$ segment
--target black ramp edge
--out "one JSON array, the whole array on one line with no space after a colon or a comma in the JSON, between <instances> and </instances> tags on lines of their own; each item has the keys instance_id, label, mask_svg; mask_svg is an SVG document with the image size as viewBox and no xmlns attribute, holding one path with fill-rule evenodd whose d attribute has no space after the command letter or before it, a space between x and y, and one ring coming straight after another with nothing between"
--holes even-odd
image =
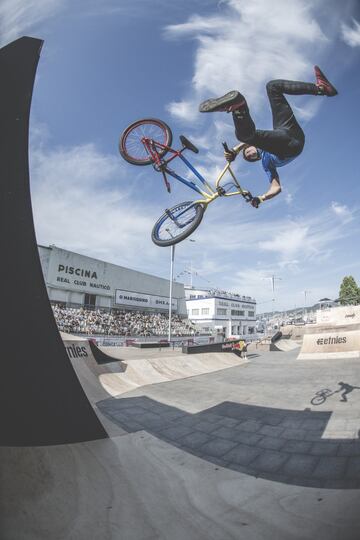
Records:
<instances>
[{"instance_id":1,"label":"black ramp edge","mask_svg":"<svg viewBox=\"0 0 360 540\"><path fill-rule=\"evenodd\" d=\"M115 362L122 362L122 360L111 356L102 351L91 339L87 340L89 341L90 348L95 359L96 363L100 365Z\"/></svg>"},{"instance_id":2,"label":"black ramp edge","mask_svg":"<svg viewBox=\"0 0 360 540\"><path fill-rule=\"evenodd\" d=\"M0 422L0 446L22 446L63 444L105 438L107 434L92 408L70 363L55 322L43 278L34 229L29 185L28 144L29 117L32 93L36 70L43 41L35 38L23 37L0 49L0 250L1 255L0 272L1 325Z\"/></svg>"}]
</instances>

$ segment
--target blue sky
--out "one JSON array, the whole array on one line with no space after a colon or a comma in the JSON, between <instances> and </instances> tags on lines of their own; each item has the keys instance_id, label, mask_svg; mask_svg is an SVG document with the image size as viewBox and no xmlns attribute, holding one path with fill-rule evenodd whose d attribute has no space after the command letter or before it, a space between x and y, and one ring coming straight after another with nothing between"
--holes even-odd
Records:
<instances>
[{"instance_id":1,"label":"blue sky","mask_svg":"<svg viewBox=\"0 0 360 540\"><path fill-rule=\"evenodd\" d=\"M313 81L313 64L318 64L339 89L338 97L291 96L289 100L307 136L303 155L279 171L283 190L280 196L255 210L238 198L217 200L207 211L202 224L192 237L196 242L185 241L176 248L175 276L191 264L197 272L193 282L200 286L211 285L257 298L259 312L273 308L285 309L303 305L306 289L308 306L323 297L336 298L343 276L352 274L360 285L359 231L360 227L358 148L360 81L360 6L356 0L251 0L197 0L178 2L166 0L76 0L3 0L0 6L0 41L2 46L25 34L45 40L38 69L32 104L30 162L34 216L38 243L57 246L163 277L169 277L170 248L157 248L150 239L151 228L164 209L193 196L184 186L172 184L171 196L165 191L161 178L151 167L137 168L123 161L117 151L119 135L128 124L144 116L164 119L172 128L175 140L183 133L199 147L200 154L188 156L209 180L215 179L224 164L221 142L236 143L230 114L199 115L198 102L237 88L246 96L257 127L271 129L271 118L265 90L267 80L281 78ZM253 194L263 194L268 184L260 164L248 164L239 158L233 167L243 183ZM278 276L274 305L270 276Z\"/></svg>"}]
</instances>

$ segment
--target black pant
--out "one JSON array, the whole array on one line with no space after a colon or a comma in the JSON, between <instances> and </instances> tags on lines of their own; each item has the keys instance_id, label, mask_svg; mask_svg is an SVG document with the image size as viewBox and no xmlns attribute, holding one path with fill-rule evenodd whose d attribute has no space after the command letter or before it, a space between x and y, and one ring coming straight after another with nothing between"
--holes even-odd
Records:
<instances>
[{"instance_id":1,"label":"black pant","mask_svg":"<svg viewBox=\"0 0 360 540\"><path fill-rule=\"evenodd\" d=\"M233 115L236 137L243 142L274 154L283 159L297 156L301 153L305 142L305 136L303 131L298 123L290 106L283 94L300 95L308 94L315 95L319 94L316 84L293 81L283 80L274 80L267 83L266 88L272 111L273 121L273 130L257 130L251 117L247 106L239 111L235 111Z\"/></svg>"}]
</instances>

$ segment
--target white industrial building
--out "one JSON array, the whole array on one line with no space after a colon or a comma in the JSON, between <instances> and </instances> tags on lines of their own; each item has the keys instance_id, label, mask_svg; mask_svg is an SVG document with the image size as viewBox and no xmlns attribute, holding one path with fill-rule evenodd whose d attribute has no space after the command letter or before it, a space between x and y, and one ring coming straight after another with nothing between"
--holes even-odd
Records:
<instances>
[{"instance_id":1,"label":"white industrial building","mask_svg":"<svg viewBox=\"0 0 360 540\"><path fill-rule=\"evenodd\" d=\"M123 310L136 310L154 312L169 312L169 297L170 281L165 279L82 255L52 245L48 247L38 246L43 273L50 301L54 303L60 303L70 306L81 306L103 308L115 308ZM174 282L172 293L172 309L173 313L186 318L187 316L184 287L182 283Z\"/></svg>"},{"instance_id":2,"label":"white industrial building","mask_svg":"<svg viewBox=\"0 0 360 540\"><path fill-rule=\"evenodd\" d=\"M256 302L253 298L223 291L207 289L196 289L192 287L185 287L186 304L188 317L192 322L196 323L197 327L201 329L202 333L206 333L218 335L226 337L235 336L233 337L253 338L256 331Z\"/></svg>"}]
</instances>

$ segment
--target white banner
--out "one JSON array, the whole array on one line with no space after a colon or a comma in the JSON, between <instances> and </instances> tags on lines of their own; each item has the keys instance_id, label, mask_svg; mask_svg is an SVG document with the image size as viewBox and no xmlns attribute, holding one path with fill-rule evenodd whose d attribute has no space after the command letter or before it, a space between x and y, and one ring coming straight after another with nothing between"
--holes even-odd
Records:
<instances>
[{"instance_id":1,"label":"white banner","mask_svg":"<svg viewBox=\"0 0 360 540\"><path fill-rule=\"evenodd\" d=\"M169 309L169 298L160 296L141 294L131 291L115 289L115 305L127 305L139 307L156 308L162 308ZM172 298L172 309L177 310L177 300Z\"/></svg>"},{"instance_id":2,"label":"white banner","mask_svg":"<svg viewBox=\"0 0 360 540\"><path fill-rule=\"evenodd\" d=\"M319 310L317 312L317 324L345 325L359 323L360 321L360 306L343 306L334 308Z\"/></svg>"}]
</instances>

